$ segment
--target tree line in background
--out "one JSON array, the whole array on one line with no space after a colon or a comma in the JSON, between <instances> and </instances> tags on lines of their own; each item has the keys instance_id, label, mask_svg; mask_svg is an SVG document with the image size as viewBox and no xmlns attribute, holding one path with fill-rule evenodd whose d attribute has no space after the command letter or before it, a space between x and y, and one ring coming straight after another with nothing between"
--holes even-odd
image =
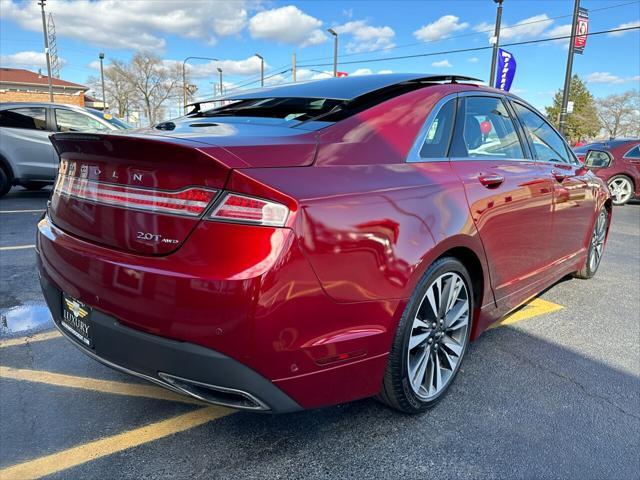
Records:
<instances>
[{"instance_id":1,"label":"tree line in background","mask_svg":"<svg viewBox=\"0 0 640 480\"><path fill-rule=\"evenodd\" d=\"M571 144L587 141L597 138L603 138L640 137L640 91L632 90L619 94L614 94L597 99L590 93L585 83L575 74L571 81L569 100L574 103L573 112L567 115L567 119L565 127L565 135ZM552 106L545 107L548 119L558 128L559 118L562 100L562 89L555 94Z\"/></svg>"},{"instance_id":2,"label":"tree line in background","mask_svg":"<svg viewBox=\"0 0 640 480\"><path fill-rule=\"evenodd\" d=\"M169 101L177 101L182 98L182 71L179 64L167 65L158 57L150 53L144 52L137 52L128 63L113 59L104 69L105 95L112 114L125 119L129 118L129 112L143 110L147 125L152 125L164 119L164 105ZM91 76L88 82L94 92L100 92L99 97L101 97L102 87L100 76Z\"/></svg>"},{"instance_id":3,"label":"tree line in background","mask_svg":"<svg viewBox=\"0 0 640 480\"><path fill-rule=\"evenodd\" d=\"M165 119L164 105L169 102L181 103L183 93L182 72L180 64L168 65L155 55L145 52L137 52L128 63L113 59L104 69L106 99L112 113L127 120L129 112L143 110L147 125L152 125ZM564 134L571 143L605 137L640 137L640 91L634 90L597 99L590 93L584 81L574 74L571 81L570 100L574 103L573 112L568 115ZM553 104L546 108L547 117L558 128L562 96L562 91L558 90L554 97ZM94 76L88 80L94 92L102 92L101 78Z\"/></svg>"}]
</instances>

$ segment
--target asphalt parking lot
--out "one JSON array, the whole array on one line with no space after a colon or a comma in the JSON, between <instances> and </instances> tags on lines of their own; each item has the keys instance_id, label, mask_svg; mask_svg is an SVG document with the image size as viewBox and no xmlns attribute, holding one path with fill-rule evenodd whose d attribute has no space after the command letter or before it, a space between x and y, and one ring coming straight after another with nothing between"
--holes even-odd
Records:
<instances>
[{"instance_id":1,"label":"asphalt parking lot","mask_svg":"<svg viewBox=\"0 0 640 480\"><path fill-rule=\"evenodd\" d=\"M424 416L407 416L394 412L370 399L330 408L280 416L253 414L197 404L98 364L53 331L38 286L33 246L35 227L50 193L15 189L0 201L0 313L3 317L0 340L0 478L132 478L496 478L640 478L640 201L615 209L611 234L599 273L591 282L572 279L561 281L472 344L460 374L446 399Z\"/></svg>"}]
</instances>

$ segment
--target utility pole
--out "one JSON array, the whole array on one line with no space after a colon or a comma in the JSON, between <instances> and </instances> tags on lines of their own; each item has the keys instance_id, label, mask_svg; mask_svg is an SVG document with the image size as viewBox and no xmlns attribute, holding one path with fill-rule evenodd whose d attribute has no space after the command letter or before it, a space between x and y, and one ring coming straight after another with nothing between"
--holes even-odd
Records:
<instances>
[{"instance_id":1,"label":"utility pole","mask_svg":"<svg viewBox=\"0 0 640 480\"><path fill-rule=\"evenodd\" d=\"M493 45L491 67L489 81L489 86L493 87L494 86L496 71L496 65L499 46L500 28L501 28L502 6L503 0L493 0L497 5L496 23L495 25L494 36L492 37Z\"/></svg>"},{"instance_id":2,"label":"utility pole","mask_svg":"<svg viewBox=\"0 0 640 480\"><path fill-rule=\"evenodd\" d=\"M296 82L297 68L296 57L296 53L293 53L292 58L292 72L293 82Z\"/></svg>"},{"instance_id":3,"label":"utility pole","mask_svg":"<svg viewBox=\"0 0 640 480\"><path fill-rule=\"evenodd\" d=\"M217 71L219 72L219 86L220 94L222 97L223 93L223 82L222 69L219 67L217 67Z\"/></svg>"},{"instance_id":4,"label":"utility pole","mask_svg":"<svg viewBox=\"0 0 640 480\"><path fill-rule=\"evenodd\" d=\"M101 77L102 89L102 98L103 104L102 109L104 113L106 110L106 103L105 86L104 79L103 64L103 60L105 56L103 52L99 52L100 68Z\"/></svg>"},{"instance_id":5,"label":"utility pole","mask_svg":"<svg viewBox=\"0 0 640 480\"><path fill-rule=\"evenodd\" d=\"M334 37L334 53L333 72L333 76L337 78L337 68L338 46L338 34L334 29L330 28L326 30Z\"/></svg>"},{"instance_id":6,"label":"utility pole","mask_svg":"<svg viewBox=\"0 0 640 480\"><path fill-rule=\"evenodd\" d=\"M565 77L559 123L559 131L564 137L567 112L567 105L569 100L574 52L575 37L576 33L578 15L580 7L580 0L574 0L574 8L569 48L568 53Z\"/></svg>"},{"instance_id":7,"label":"utility pole","mask_svg":"<svg viewBox=\"0 0 640 480\"><path fill-rule=\"evenodd\" d=\"M53 95L52 79L51 64L49 48L48 34L46 22L46 17L44 8L45 6L46 0L40 0L38 3L41 7L43 29L45 48L46 61L47 65L48 77L48 83L49 99L52 104L54 102Z\"/></svg>"},{"instance_id":8,"label":"utility pole","mask_svg":"<svg viewBox=\"0 0 640 480\"><path fill-rule=\"evenodd\" d=\"M260 54L256 53L255 56L261 60L261 85L263 88L264 84L264 59Z\"/></svg>"}]
</instances>

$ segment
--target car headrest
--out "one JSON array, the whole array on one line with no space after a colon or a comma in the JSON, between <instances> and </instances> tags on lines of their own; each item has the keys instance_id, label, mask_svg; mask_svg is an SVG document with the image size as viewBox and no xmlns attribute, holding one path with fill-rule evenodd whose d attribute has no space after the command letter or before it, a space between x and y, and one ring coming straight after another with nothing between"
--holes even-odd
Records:
<instances>
[{"instance_id":1,"label":"car headrest","mask_svg":"<svg viewBox=\"0 0 640 480\"><path fill-rule=\"evenodd\" d=\"M479 121L472 116L466 116L465 120L464 135L464 139L468 150L474 150L478 148L482 143L482 134Z\"/></svg>"}]
</instances>

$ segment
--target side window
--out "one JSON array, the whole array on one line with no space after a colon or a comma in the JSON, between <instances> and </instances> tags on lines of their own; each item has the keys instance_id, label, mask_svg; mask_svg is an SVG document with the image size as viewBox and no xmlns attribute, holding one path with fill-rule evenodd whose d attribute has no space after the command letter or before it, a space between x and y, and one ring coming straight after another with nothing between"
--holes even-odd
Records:
<instances>
[{"instance_id":1,"label":"side window","mask_svg":"<svg viewBox=\"0 0 640 480\"><path fill-rule=\"evenodd\" d=\"M95 130L107 130L109 129L97 120L87 115L77 112L69 110L56 108L55 111L57 131L62 132L81 132Z\"/></svg>"},{"instance_id":2,"label":"side window","mask_svg":"<svg viewBox=\"0 0 640 480\"><path fill-rule=\"evenodd\" d=\"M486 158L525 159L524 151L513 122L502 100L498 98L477 96L479 97L465 97L458 114L462 121L457 123L461 126L457 130L452 156L474 158Z\"/></svg>"},{"instance_id":3,"label":"side window","mask_svg":"<svg viewBox=\"0 0 640 480\"><path fill-rule=\"evenodd\" d=\"M420 151L420 157L425 158L442 158L447 156L447 152L453 129L453 125L455 116L455 110L456 100L450 100L441 108L429 126L423 145Z\"/></svg>"},{"instance_id":4,"label":"side window","mask_svg":"<svg viewBox=\"0 0 640 480\"><path fill-rule=\"evenodd\" d=\"M640 144L629 151L624 155L625 158L640 159Z\"/></svg>"},{"instance_id":5,"label":"side window","mask_svg":"<svg viewBox=\"0 0 640 480\"><path fill-rule=\"evenodd\" d=\"M568 154L566 143L558 133L550 126L548 122L539 115L528 108L518 103L512 102L519 118L532 143L534 157L538 160L543 161L566 163L575 163L572 157Z\"/></svg>"},{"instance_id":6,"label":"side window","mask_svg":"<svg viewBox=\"0 0 640 480\"><path fill-rule=\"evenodd\" d=\"M27 107L21 108L0 111L0 127L18 128L33 130L47 130L46 125L46 117L45 108L33 107Z\"/></svg>"}]
</instances>

